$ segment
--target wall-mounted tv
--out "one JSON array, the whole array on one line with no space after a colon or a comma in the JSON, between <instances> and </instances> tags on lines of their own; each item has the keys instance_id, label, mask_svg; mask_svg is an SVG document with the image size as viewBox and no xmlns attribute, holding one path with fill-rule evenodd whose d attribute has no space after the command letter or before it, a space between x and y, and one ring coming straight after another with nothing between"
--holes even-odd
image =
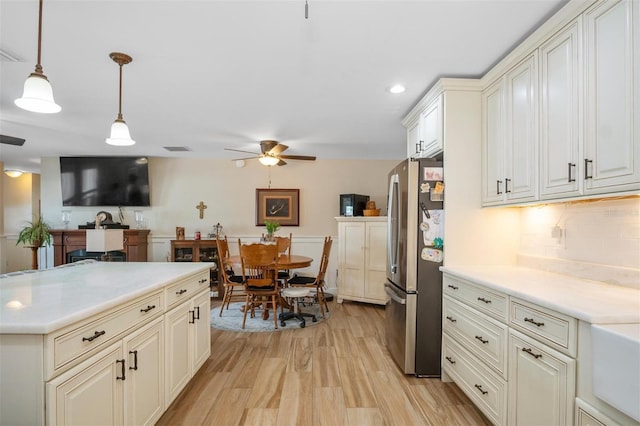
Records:
<instances>
[{"instance_id":1,"label":"wall-mounted tv","mask_svg":"<svg viewBox=\"0 0 640 426\"><path fill-rule=\"evenodd\" d=\"M63 206L150 206L149 189L148 158L144 157L60 157L61 186Z\"/></svg>"}]
</instances>

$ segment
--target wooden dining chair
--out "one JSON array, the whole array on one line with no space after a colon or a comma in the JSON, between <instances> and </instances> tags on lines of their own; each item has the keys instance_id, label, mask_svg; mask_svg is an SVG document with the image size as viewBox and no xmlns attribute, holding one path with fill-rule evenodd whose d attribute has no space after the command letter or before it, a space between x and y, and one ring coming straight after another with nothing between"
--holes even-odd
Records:
<instances>
[{"instance_id":1,"label":"wooden dining chair","mask_svg":"<svg viewBox=\"0 0 640 426\"><path fill-rule=\"evenodd\" d=\"M318 273L315 277L308 277L295 275L288 280L288 284L293 287L300 286L312 287L316 289L316 294L323 318L325 317L325 309L327 313L329 310L324 291L325 281L325 276L328 265L331 248L332 244L332 240L330 236L326 236L324 240L323 248Z\"/></svg>"},{"instance_id":2,"label":"wooden dining chair","mask_svg":"<svg viewBox=\"0 0 640 426\"><path fill-rule=\"evenodd\" d=\"M244 329L246 321L247 312L251 310L251 318L255 317L255 308L257 304L262 304L268 316L268 303L270 299L274 314L274 325L277 330L278 326L277 309L279 294L279 288L276 276L279 255L277 245L273 244L242 244L239 238L238 242L240 253L243 282L246 295L246 301L243 318L242 328Z\"/></svg>"},{"instance_id":3,"label":"wooden dining chair","mask_svg":"<svg viewBox=\"0 0 640 426\"><path fill-rule=\"evenodd\" d=\"M275 237L276 244L278 248L278 255L290 255L291 251L292 233L290 233L288 237L284 237L278 236ZM278 270L278 279L285 282L289 279L290 275L290 270Z\"/></svg>"},{"instance_id":4,"label":"wooden dining chair","mask_svg":"<svg viewBox=\"0 0 640 426\"><path fill-rule=\"evenodd\" d=\"M225 235L224 239L220 238L216 239L217 250L218 254L218 267L220 272L219 276L222 278L222 282L224 293L220 309L219 316L221 316L226 306L227 310L233 297L240 297L244 298L246 294L236 291L234 295L234 290L243 289L244 287L242 275L235 275L231 264L227 261L230 256L228 241Z\"/></svg>"}]
</instances>

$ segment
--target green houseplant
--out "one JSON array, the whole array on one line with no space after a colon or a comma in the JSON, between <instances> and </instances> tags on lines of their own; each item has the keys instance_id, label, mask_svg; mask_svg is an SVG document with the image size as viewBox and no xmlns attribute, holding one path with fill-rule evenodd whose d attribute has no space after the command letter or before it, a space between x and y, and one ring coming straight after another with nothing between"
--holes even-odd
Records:
<instances>
[{"instance_id":1,"label":"green houseplant","mask_svg":"<svg viewBox=\"0 0 640 426\"><path fill-rule=\"evenodd\" d=\"M48 224L44 221L40 215L36 220L28 223L19 233L16 245L23 243L32 250L32 269L38 269L38 263L37 254L38 248L44 245L51 245L51 235Z\"/></svg>"},{"instance_id":2,"label":"green houseplant","mask_svg":"<svg viewBox=\"0 0 640 426\"><path fill-rule=\"evenodd\" d=\"M266 220L265 222L265 226L267 231L266 240L268 241L272 241L274 236L274 234L280 227L280 226L279 222L271 220Z\"/></svg>"}]
</instances>

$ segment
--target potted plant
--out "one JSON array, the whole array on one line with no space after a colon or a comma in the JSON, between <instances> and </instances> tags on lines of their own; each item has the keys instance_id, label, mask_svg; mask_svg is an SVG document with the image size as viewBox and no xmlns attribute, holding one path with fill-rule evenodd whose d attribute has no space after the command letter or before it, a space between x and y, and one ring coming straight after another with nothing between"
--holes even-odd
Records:
<instances>
[{"instance_id":1,"label":"potted plant","mask_svg":"<svg viewBox=\"0 0 640 426\"><path fill-rule=\"evenodd\" d=\"M280 226L279 222L270 220L266 220L265 225L267 232L265 239L265 241L273 241L274 239L274 233L278 230Z\"/></svg>"},{"instance_id":2,"label":"potted plant","mask_svg":"<svg viewBox=\"0 0 640 426\"><path fill-rule=\"evenodd\" d=\"M32 269L38 269L37 254L38 248L44 245L51 245L51 235L48 224L44 221L40 215L36 220L28 223L19 233L16 245L22 243L26 246L32 249Z\"/></svg>"}]
</instances>

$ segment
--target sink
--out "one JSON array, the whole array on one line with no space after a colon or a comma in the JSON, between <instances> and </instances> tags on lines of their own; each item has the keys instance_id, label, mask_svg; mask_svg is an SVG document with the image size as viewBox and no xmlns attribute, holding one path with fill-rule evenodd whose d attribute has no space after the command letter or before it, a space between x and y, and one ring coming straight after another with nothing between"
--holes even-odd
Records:
<instances>
[{"instance_id":1,"label":"sink","mask_svg":"<svg viewBox=\"0 0 640 426\"><path fill-rule=\"evenodd\" d=\"M592 337L591 342L592 360L593 384L594 394L600 399L640 422L640 323L633 324L591 325Z\"/></svg>"}]
</instances>

